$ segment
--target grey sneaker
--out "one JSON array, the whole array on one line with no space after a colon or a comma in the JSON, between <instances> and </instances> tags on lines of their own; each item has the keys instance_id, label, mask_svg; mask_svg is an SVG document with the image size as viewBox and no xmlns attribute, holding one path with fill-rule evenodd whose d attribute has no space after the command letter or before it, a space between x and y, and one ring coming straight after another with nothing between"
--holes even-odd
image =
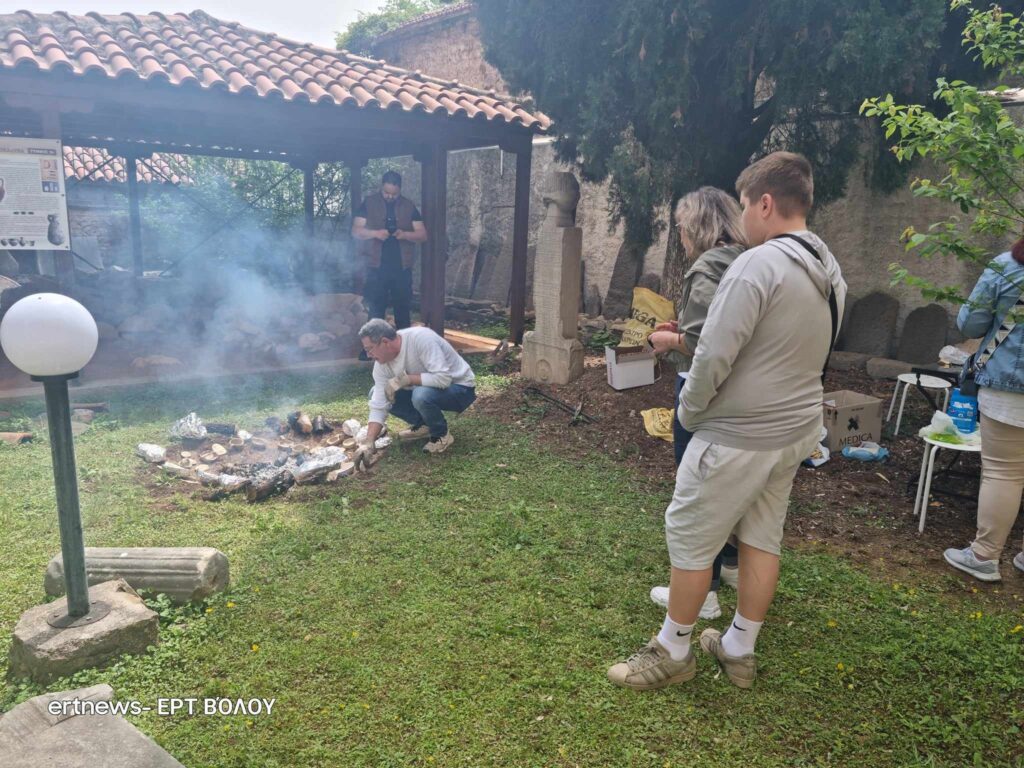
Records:
<instances>
[{"instance_id":1,"label":"grey sneaker","mask_svg":"<svg viewBox=\"0 0 1024 768\"><path fill-rule=\"evenodd\" d=\"M431 438L423 447L424 452L432 454L439 454L447 450L454 442L454 438L450 432L439 438Z\"/></svg>"},{"instance_id":2,"label":"grey sneaker","mask_svg":"<svg viewBox=\"0 0 1024 768\"><path fill-rule=\"evenodd\" d=\"M738 687L748 689L752 687L756 676L756 660L753 653L738 657L731 656L725 653L721 643L721 634L719 630L707 627L700 635L700 646L707 653L715 658L731 682Z\"/></svg>"},{"instance_id":3,"label":"grey sneaker","mask_svg":"<svg viewBox=\"0 0 1024 768\"><path fill-rule=\"evenodd\" d=\"M623 662L618 663L609 668L607 675L609 680L616 685L637 690L651 690L691 680L696 675L696 665L695 656L692 651L681 661L673 661L667 650L660 644L655 635L650 642Z\"/></svg>"},{"instance_id":4,"label":"grey sneaker","mask_svg":"<svg viewBox=\"0 0 1024 768\"><path fill-rule=\"evenodd\" d=\"M701 608L699 614L699 618L708 620L720 617L722 613L718 599L717 592L709 591ZM669 587L661 586L654 586L650 592L650 600L661 607L667 608L669 599Z\"/></svg>"},{"instance_id":5,"label":"grey sneaker","mask_svg":"<svg viewBox=\"0 0 1024 768\"><path fill-rule=\"evenodd\" d=\"M1014 567L1018 569L1019 571L1024 572L1024 550L1014 557L1012 562Z\"/></svg>"},{"instance_id":6,"label":"grey sneaker","mask_svg":"<svg viewBox=\"0 0 1024 768\"><path fill-rule=\"evenodd\" d=\"M962 550L951 548L944 551L943 556L947 563L960 570L980 580L988 582L1000 581L1001 577L997 560L991 560L983 561L978 559L973 552L972 547L968 546Z\"/></svg>"},{"instance_id":7,"label":"grey sneaker","mask_svg":"<svg viewBox=\"0 0 1024 768\"><path fill-rule=\"evenodd\" d=\"M402 441L413 441L421 439L425 439L430 437L430 428L425 424L415 428L409 428L399 431L398 435L398 439Z\"/></svg>"}]
</instances>

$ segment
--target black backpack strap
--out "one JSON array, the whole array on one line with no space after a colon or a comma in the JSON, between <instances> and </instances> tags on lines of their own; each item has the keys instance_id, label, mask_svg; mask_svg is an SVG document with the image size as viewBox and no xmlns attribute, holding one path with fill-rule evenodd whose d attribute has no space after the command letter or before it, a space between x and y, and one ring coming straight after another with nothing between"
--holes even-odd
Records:
<instances>
[{"instance_id":1,"label":"black backpack strap","mask_svg":"<svg viewBox=\"0 0 1024 768\"><path fill-rule=\"evenodd\" d=\"M829 347L822 372L822 380L824 381L830 357L837 339L839 327L839 316L835 287L831 286L828 298L832 329ZM772 239L788 238L795 241L801 245L809 252L824 266L824 262L821 256L814 247L803 238L793 233L783 233Z\"/></svg>"}]
</instances>

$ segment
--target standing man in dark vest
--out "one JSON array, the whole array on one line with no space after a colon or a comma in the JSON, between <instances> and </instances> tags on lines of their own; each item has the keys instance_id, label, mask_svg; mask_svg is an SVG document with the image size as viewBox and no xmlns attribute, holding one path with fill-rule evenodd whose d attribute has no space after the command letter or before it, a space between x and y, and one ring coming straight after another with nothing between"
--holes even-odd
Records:
<instances>
[{"instance_id":1,"label":"standing man in dark vest","mask_svg":"<svg viewBox=\"0 0 1024 768\"><path fill-rule=\"evenodd\" d=\"M365 198L353 217L352 235L360 242L360 253L365 261L366 274L364 294L370 318L384 318L389 304L394 307L395 324L399 330L411 326L410 308L412 293L412 267L416 243L427 241L427 233L420 213L413 202L401 195L402 176L390 169L382 176L381 191Z\"/></svg>"}]
</instances>

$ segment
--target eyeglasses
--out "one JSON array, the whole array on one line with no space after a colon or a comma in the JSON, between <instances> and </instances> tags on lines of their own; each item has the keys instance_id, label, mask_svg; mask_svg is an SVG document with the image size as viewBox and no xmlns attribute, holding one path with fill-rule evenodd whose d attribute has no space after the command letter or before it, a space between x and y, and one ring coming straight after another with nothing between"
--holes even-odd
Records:
<instances>
[{"instance_id":1,"label":"eyeglasses","mask_svg":"<svg viewBox=\"0 0 1024 768\"><path fill-rule=\"evenodd\" d=\"M384 339L381 340L368 346L363 345L364 351L369 354L372 353L379 346L383 343Z\"/></svg>"}]
</instances>

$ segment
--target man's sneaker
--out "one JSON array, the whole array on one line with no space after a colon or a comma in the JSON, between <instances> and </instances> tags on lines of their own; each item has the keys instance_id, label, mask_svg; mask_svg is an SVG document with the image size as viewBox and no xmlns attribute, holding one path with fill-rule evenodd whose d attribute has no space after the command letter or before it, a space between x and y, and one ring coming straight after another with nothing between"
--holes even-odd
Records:
<instances>
[{"instance_id":1,"label":"man's sneaker","mask_svg":"<svg viewBox=\"0 0 1024 768\"><path fill-rule=\"evenodd\" d=\"M708 628L700 634L700 646L707 653L715 658L731 682L738 687L746 689L752 687L756 676L756 660L753 653L738 657L731 656L725 653L721 643L721 634L718 629Z\"/></svg>"},{"instance_id":2,"label":"man's sneaker","mask_svg":"<svg viewBox=\"0 0 1024 768\"><path fill-rule=\"evenodd\" d=\"M1019 571L1024 572L1024 550L1014 557L1012 562L1014 567L1018 569Z\"/></svg>"},{"instance_id":3,"label":"man's sneaker","mask_svg":"<svg viewBox=\"0 0 1024 768\"><path fill-rule=\"evenodd\" d=\"M715 619L722 615L721 609L716 592L711 591L708 594L699 612L699 618L704 619ZM656 604L664 608L668 608L669 592L669 587L661 586L654 586L650 592L650 599Z\"/></svg>"},{"instance_id":4,"label":"man's sneaker","mask_svg":"<svg viewBox=\"0 0 1024 768\"><path fill-rule=\"evenodd\" d=\"M738 589L738 567L734 566L725 566L723 565L721 569L720 579L721 583L726 585L734 589Z\"/></svg>"},{"instance_id":5,"label":"man's sneaker","mask_svg":"<svg viewBox=\"0 0 1024 768\"><path fill-rule=\"evenodd\" d=\"M696 675L696 665L695 656L692 651L681 661L673 661L667 650L653 637L650 642L623 662L619 662L608 669L607 675L612 684L637 690L647 690L660 688L690 680Z\"/></svg>"},{"instance_id":6,"label":"man's sneaker","mask_svg":"<svg viewBox=\"0 0 1024 768\"><path fill-rule=\"evenodd\" d=\"M401 430L398 434L399 441L413 441L421 439L427 439L430 435L430 431L428 425L422 425L415 428L409 428Z\"/></svg>"},{"instance_id":7,"label":"man's sneaker","mask_svg":"<svg viewBox=\"0 0 1024 768\"><path fill-rule=\"evenodd\" d=\"M423 448L424 452L432 454L439 454L447 450L454 442L454 438L450 432L439 438L431 438L427 444Z\"/></svg>"},{"instance_id":8,"label":"man's sneaker","mask_svg":"<svg viewBox=\"0 0 1024 768\"><path fill-rule=\"evenodd\" d=\"M1001 577L997 560L991 560L983 561L978 559L973 552L972 547L969 546L961 550L952 548L945 550L943 556L947 563L960 570L980 580L988 582L1000 581Z\"/></svg>"}]
</instances>

